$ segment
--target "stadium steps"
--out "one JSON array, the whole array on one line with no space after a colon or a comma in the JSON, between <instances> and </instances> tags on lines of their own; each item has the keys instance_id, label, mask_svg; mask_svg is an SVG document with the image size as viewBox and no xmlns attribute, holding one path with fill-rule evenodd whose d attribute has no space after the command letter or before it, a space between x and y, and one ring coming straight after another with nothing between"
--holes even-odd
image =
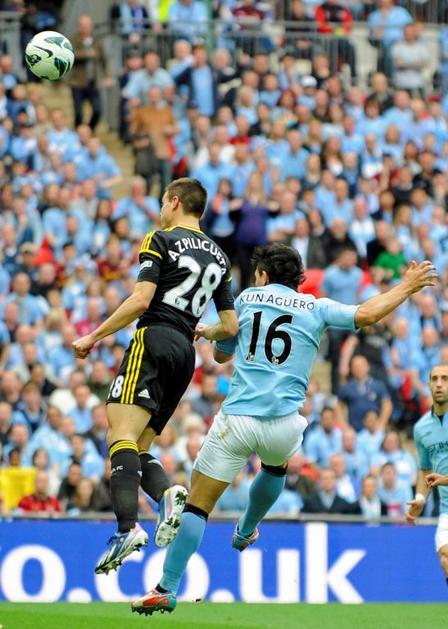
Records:
<instances>
[{"instance_id":1,"label":"stadium steps","mask_svg":"<svg viewBox=\"0 0 448 629\"><path fill-rule=\"evenodd\" d=\"M105 122L101 121L96 130L96 134L120 167L123 179L121 183L115 187L112 192L114 198L119 198L128 193L130 179L132 178L134 161L130 147L123 144L115 131L111 130ZM56 108L61 108L66 114L68 124L71 125L73 121L73 107L71 95L69 87L61 83L55 83L45 82L36 86L36 88L41 95L42 101L50 110Z\"/></svg>"}]
</instances>

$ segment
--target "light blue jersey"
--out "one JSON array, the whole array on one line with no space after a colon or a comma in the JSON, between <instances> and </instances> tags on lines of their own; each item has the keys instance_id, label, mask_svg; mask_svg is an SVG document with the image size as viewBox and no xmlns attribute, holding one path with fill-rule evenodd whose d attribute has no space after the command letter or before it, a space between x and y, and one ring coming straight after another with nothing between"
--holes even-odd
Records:
<instances>
[{"instance_id":1,"label":"light blue jersey","mask_svg":"<svg viewBox=\"0 0 448 629\"><path fill-rule=\"evenodd\" d=\"M248 288L240 294L235 303L240 329L236 338L217 343L217 349L230 354L235 352L235 368L229 391L222 407L225 414L261 417L283 416L297 411L303 405L309 382L309 375L318 351L321 337L327 327L332 326L355 330L354 318L358 306L344 305L326 298L318 299L311 295L299 293L281 284L270 284L263 287Z\"/></svg>"},{"instance_id":2,"label":"light blue jersey","mask_svg":"<svg viewBox=\"0 0 448 629\"><path fill-rule=\"evenodd\" d=\"M420 468L424 470L430 470L444 475L448 475L448 412L443 416L442 420L431 410L424 415L414 426L414 437L419 459ZM448 486L439 486L440 504L440 514L448 514Z\"/></svg>"}]
</instances>

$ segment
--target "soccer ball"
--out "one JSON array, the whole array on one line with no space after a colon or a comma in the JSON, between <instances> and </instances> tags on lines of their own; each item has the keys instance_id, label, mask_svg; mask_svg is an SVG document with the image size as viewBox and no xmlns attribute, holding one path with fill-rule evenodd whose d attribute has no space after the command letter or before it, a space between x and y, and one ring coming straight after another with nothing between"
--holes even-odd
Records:
<instances>
[{"instance_id":1,"label":"soccer ball","mask_svg":"<svg viewBox=\"0 0 448 629\"><path fill-rule=\"evenodd\" d=\"M64 76L72 69L74 62L74 53L72 45L68 39L63 35L54 31L44 31L35 35L25 48L25 56L26 64L33 74L42 79L48 79L54 81L60 79Z\"/></svg>"}]
</instances>

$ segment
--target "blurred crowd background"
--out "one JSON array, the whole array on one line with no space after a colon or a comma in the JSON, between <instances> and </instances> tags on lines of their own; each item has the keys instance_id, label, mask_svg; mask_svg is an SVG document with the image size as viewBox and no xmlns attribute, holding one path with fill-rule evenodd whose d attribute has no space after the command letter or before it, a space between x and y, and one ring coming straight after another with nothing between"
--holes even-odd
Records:
<instances>
[{"instance_id":1,"label":"blurred crowd background","mask_svg":"<svg viewBox=\"0 0 448 629\"><path fill-rule=\"evenodd\" d=\"M111 510L104 399L133 331L132 327L102 341L85 362L74 358L71 341L97 327L131 292L138 270L138 250L145 234L159 225L160 196L167 182L188 174L201 180L210 195L202 228L221 245L233 262L235 296L252 282L250 260L254 247L273 241L287 242L301 253L308 272L302 290L350 304L361 302L397 283L410 260L432 259L442 277L439 287L417 295L386 320L357 334L331 329L323 342L302 414L310 421L302 450L289 461L287 487L272 511L277 514L318 513L359 514L372 521L383 515L401 519L415 483L417 467L411 436L413 423L429 408L428 373L434 365L448 360L448 224L447 220L448 166L448 15L445 1L313 1L158 0L107 3L107 19L97 22L86 13L67 19L67 2L0 1L0 7L0 149L0 510L4 513L76 514ZM233 366L215 364L209 343L197 345L197 369L188 391L153 450L174 482L188 485L192 465L216 411L227 392ZM17 54L36 31L58 29L71 38L76 54L75 67L62 86L43 85L26 72ZM254 457L217 504L221 513L244 509L251 480L261 464ZM426 515L437 515L437 493L427 505ZM152 513L155 507L142 495L141 513ZM104 128L113 128L115 143L104 142ZM206 319L217 317L211 306ZM123 172L123 155L130 170Z\"/></svg>"}]
</instances>

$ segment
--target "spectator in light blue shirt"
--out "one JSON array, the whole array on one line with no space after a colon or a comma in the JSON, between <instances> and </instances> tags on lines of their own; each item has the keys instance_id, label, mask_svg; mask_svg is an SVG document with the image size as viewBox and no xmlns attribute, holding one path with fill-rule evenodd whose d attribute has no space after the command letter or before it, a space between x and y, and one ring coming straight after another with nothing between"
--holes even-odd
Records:
<instances>
[{"instance_id":1,"label":"spectator in light blue shirt","mask_svg":"<svg viewBox=\"0 0 448 629\"><path fill-rule=\"evenodd\" d=\"M77 336L74 326L70 324L65 324L61 330L62 336L62 344L49 352L49 366L55 379L55 383L59 386L65 386L68 382L71 372L75 369L76 363L72 348L72 344Z\"/></svg>"},{"instance_id":2,"label":"spectator in light blue shirt","mask_svg":"<svg viewBox=\"0 0 448 629\"><path fill-rule=\"evenodd\" d=\"M364 148L364 141L362 135L356 131L356 123L354 118L349 115L345 115L343 121L343 133L340 138L341 142L341 148L343 153L354 153L359 156Z\"/></svg>"},{"instance_id":3,"label":"spectator in light blue shirt","mask_svg":"<svg viewBox=\"0 0 448 629\"><path fill-rule=\"evenodd\" d=\"M394 104L391 108L386 111L384 115L384 120L388 126L393 125L399 128L402 132L409 128L413 121L413 111L411 107L410 95L404 90L399 90L395 92L393 100Z\"/></svg>"},{"instance_id":4,"label":"spectator in light blue shirt","mask_svg":"<svg viewBox=\"0 0 448 629\"><path fill-rule=\"evenodd\" d=\"M334 264L329 267L325 270L323 282L321 288L321 294L331 299L348 305L357 303L362 279L362 271L356 265L356 252L349 248L345 248L340 251Z\"/></svg>"},{"instance_id":5,"label":"spectator in light blue shirt","mask_svg":"<svg viewBox=\"0 0 448 629\"><path fill-rule=\"evenodd\" d=\"M247 479L241 473L236 476L232 482L223 493L221 497L216 504L216 509L219 511L226 511L233 512L242 511L246 508L249 497L249 493L250 485Z\"/></svg>"},{"instance_id":6,"label":"spectator in light blue shirt","mask_svg":"<svg viewBox=\"0 0 448 629\"><path fill-rule=\"evenodd\" d=\"M199 180L203 184L207 191L209 201L216 195L220 179L225 178L230 176L230 167L219 160L221 148L219 144L214 143L210 146L209 153L209 159L206 164L205 164L194 171L191 176Z\"/></svg>"},{"instance_id":7,"label":"spectator in light blue shirt","mask_svg":"<svg viewBox=\"0 0 448 629\"><path fill-rule=\"evenodd\" d=\"M315 189L315 206L320 212L322 216L325 207L334 203L335 195L334 189L335 183L335 179L331 172L327 170L324 170L321 175L319 182Z\"/></svg>"},{"instance_id":8,"label":"spectator in light blue shirt","mask_svg":"<svg viewBox=\"0 0 448 629\"><path fill-rule=\"evenodd\" d=\"M357 254L355 250L350 247L346 247L341 249L337 255L335 262L325 270L323 282L321 288L321 296L349 305L358 303L358 295L360 290L362 278L362 271L356 265ZM341 343L347 338L348 334L345 330L334 328L330 328L328 332L329 343L328 354L331 365L331 371L332 390L335 395L339 387L339 364Z\"/></svg>"},{"instance_id":9,"label":"spectator in light blue shirt","mask_svg":"<svg viewBox=\"0 0 448 629\"><path fill-rule=\"evenodd\" d=\"M229 178L231 182L233 195L238 198L240 198L244 196L250 175L254 172L255 166L250 154L249 153L247 145L241 143L236 145L235 148L233 164L229 164ZM271 177L265 175L263 180L266 194L267 194L266 187L271 179Z\"/></svg>"},{"instance_id":10,"label":"spectator in light blue shirt","mask_svg":"<svg viewBox=\"0 0 448 629\"><path fill-rule=\"evenodd\" d=\"M70 409L67 413L75 422L75 428L78 433L84 433L88 431L92 428L92 407L89 399L91 395L89 387L85 383L80 383L75 388L73 392L74 398L76 403L74 407Z\"/></svg>"},{"instance_id":11,"label":"spectator in light blue shirt","mask_svg":"<svg viewBox=\"0 0 448 629\"><path fill-rule=\"evenodd\" d=\"M60 431L62 425L63 417L62 413L56 406L49 406L47 410L47 420L35 431L30 439L27 449L31 457L38 448L44 448L47 450L51 464L59 467L67 461L71 452L71 448L68 440L64 437Z\"/></svg>"},{"instance_id":12,"label":"spectator in light blue shirt","mask_svg":"<svg viewBox=\"0 0 448 629\"><path fill-rule=\"evenodd\" d=\"M19 322L28 325L38 325L42 323L44 312L37 298L29 293L31 285L30 279L25 273L19 272L14 276L12 284L12 293L6 297L1 306L0 311L3 318L4 314L5 305L11 302L16 302L20 309Z\"/></svg>"},{"instance_id":13,"label":"spectator in light blue shirt","mask_svg":"<svg viewBox=\"0 0 448 629\"><path fill-rule=\"evenodd\" d=\"M65 114L62 109L56 109L52 111L51 117L51 121L53 125L53 129L48 132L49 150L64 156L69 153L76 153L79 149L81 145L77 133L69 129L66 125L66 121Z\"/></svg>"},{"instance_id":14,"label":"spectator in light blue shirt","mask_svg":"<svg viewBox=\"0 0 448 629\"><path fill-rule=\"evenodd\" d=\"M406 511L408 502L412 499L412 490L410 485L398 480L395 466L391 463L385 463L381 470L381 476L380 485L378 491L378 495L380 499L387 507L387 516L395 518L401 518Z\"/></svg>"},{"instance_id":15,"label":"spectator in light blue shirt","mask_svg":"<svg viewBox=\"0 0 448 629\"><path fill-rule=\"evenodd\" d=\"M364 415L363 422L364 429L363 427L357 435L357 450L364 455L368 463L368 470L372 465L372 461L379 453L384 440L385 433L380 424L378 413L371 410Z\"/></svg>"},{"instance_id":16,"label":"spectator in light blue shirt","mask_svg":"<svg viewBox=\"0 0 448 629\"><path fill-rule=\"evenodd\" d=\"M34 126L30 123L26 123L19 128L19 135L13 137L10 146L10 153L13 159L26 163L27 165L31 165L33 157L37 148L37 140L35 134Z\"/></svg>"},{"instance_id":17,"label":"spectator in light blue shirt","mask_svg":"<svg viewBox=\"0 0 448 629\"><path fill-rule=\"evenodd\" d=\"M386 435L379 453L373 456L370 464L375 467L381 467L386 463L391 463L394 465L398 480L403 482L408 486L412 486L416 484L417 470L416 461L409 451L405 450L402 446L400 437L398 432L391 430Z\"/></svg>"},{"instance_id":18,"label":"spectator in light blue shirt","mask_svg":"<svg viewBox=\"0 0 448 629\"><path fill-rule=\"evenodd\" d=\"M280 200L280 206L279 211L276 216L268 219L267 226L268 240L273 241L281 241L288 242L295 232L296 221L300 218L305 218L304 214L297 210L297 196L289 190L285 190L282 194Z\"/></svg>"},{"instance_id":19,"label":"spectator in light blue shirt","mask_svg":"<svg viewBox=\"0 0 448 629\"><path fill-rule=\"evenodd\" d=\"M123 96L127 99L138 99L141 104L145 104L149 89L153 87L160 87L161 89L173 85L173 80L168 71L160 67L160 58L157 53L150 51L144 56L144 68L133 73L128 83L123 91Z\"/></svg>"},{"instance_id":20,"label":"spectator in light blue shirt","mask_svg":"<svg viewBox=\"0 0 448 629\"><path fill-rule=\"evenodd\" d=\"M128 218L130 234L144 235L159 224L160 206L158 200L154 197L147 195L147 186L145 180L141 177L134 177L131 183L130 195L119 200L113 212L112 217L115 220L123 217Z\"/></svg>"},{"instance_id":21,"label":"spectator in light blue shirt","mask_svg":"<svg viewBox=\"0 0 448 629\"><path fill-rule=\"evenodd\" d=\"M342 430L336 426L336 418L335 411L330 408L324 408L322 411L319 425L311 433L305 433L305 437L304 448L306 457L310 463L314 463L320 467L324 467L328 466L331 455L342 452Z\"/></svg>"},{"instance_id":22,"label":"spectator in light blue shirt","mask_svg":"<svg viewBox=\"0 0 448 629\"><path fill-rule=\"evenodd\" d=\"M99 198L110 198L109 188L110 188L121 180L120 170L113 158L105 150L98 138L92 138L88 141L87 148L83 150L78 159L75 161L79 180L93 179L96 183Z\"/></svg>"},{"instance_id":23,"label":"spectator in light blue shirt","mask_svg":"<svg viewBox=\"0 0 448 629\"><path fill-rule=\"evenodd\" d=\"M341 218L345 221L347 225L350 225L353 219L353 203L348 195L348 185L345 179L339 178L335 180L334 189L334 196L331 200L329 199L325 206L320 209L323 216L325 224L328 226L332 224L335 218Z\"/></svg>"},{"instance_id":24,"label":"spectator in light blue shirt","mask_svg":"<svg viewBox=\"0 0 448 629\"><path fill-rule=\"evenodd\" d=\"M411 15L405 8L398 6L394 6L393 0L379 0L377 9L371 13L368 18L369 35L370 41L375 42L380 51L379 69L384 71L386 75L390 77L392 73L392 67L390 53L391 48L393 44L401 39L403 35L403 27L413 21Z\"/></svg>"},{"instance_id":25,"label":"spectator in light blue shirt","mask_svg":"<svg viewBox=\"0 0 448 629\"><path fill-rule=\"evenodd\" d=\"M286 514L297 515L303 507L303 500L301 496L298 492L292 491L288 489L284 489L270 509L268 513L271 514Z\"/></svg>"},{"instance_id":26,"label":"spectator in light blue shirt","mask_svg":"<svg viewBox=\"0 0 448 629\"><path fill-rule=\"evenodd\" d=\"M170 29L177 37L194 39L205 35L207 30L207 23L208 17L206 5L202 2L197 0L175 0L170 7L168 15L168 22Z\"/></svg>"},{"instance_id":27,"label":"spectator in light blue shirt","mask_svg":"<svg viewBox=\"0 0 448 629\"><path fill-rule=\"evenodd\" d=\"M104 460L99 454L90 439L86 439L82 434L76 434L71 437L72 457L67 460L61 471L61 475L65 476L68 470L68 467L75 461L81 465L83 476L90 478L92 477L99 479L103 475L104 465Z\"/></svg>"},{"instance_id":28,"label":"spectator in light blue shirt","mask_svg":"<svg viewBox=\"0 0 448 629\"><path fill-rule=\"evenodd\" d=\"M287 132L287 139L288 145L283 147L280 152L280 161L279 165L281 177L284 180L293 177L300 179L304 177L306 170L307 161L310 154L302 145L302 136L300 132L294 129Z\"/></svg>"},{"instance_id":29,"label":"spectator in light blue shirt","mask_svg":"<svg viewBox=\"0 0 448 629\"><path fill-rule=\"evenodd\" d=\"M11 283L11 277L7 270L2 266L4 265L0 265L0 297L5 297L9 292L10 287Z\"/></svg>"},{"instance_id":30,"label":"spectator in light blue shirt","mask_svg":"<svg viewBox=\"0 0 448 629\"><path fill-rule=\"evenodd\" d=\"M384 134L385 128L387 124L385 118L381 115L380 106L377 100L372 95L366 99L362 116L358 120L356 126L356 132L364 137L368 134L372 134L381 139Z\"/></svg>"},{"instance_id":31,"label":"spectator in light blue shirt","mask_svg":"<svg viewBox=\"0 0 448 629\"><path fill-rule=\"evenodd\" d=\"M176 86L188 86L189 103L196 106L201 115L211 117L215 115L217 107L217 86L215 73L212 67L209 63L207 49L203 43L199 42L193 46L193 59L191 65L188 67L176 77Z\"/></svg>"}]
</instances>

